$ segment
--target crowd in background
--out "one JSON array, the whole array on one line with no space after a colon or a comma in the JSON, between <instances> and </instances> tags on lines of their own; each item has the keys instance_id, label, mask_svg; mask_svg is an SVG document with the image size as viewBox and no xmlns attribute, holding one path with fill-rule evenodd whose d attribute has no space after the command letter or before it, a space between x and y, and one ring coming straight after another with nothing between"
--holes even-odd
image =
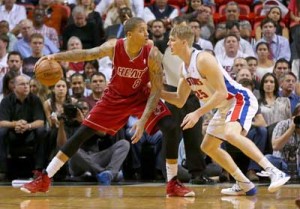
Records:
<instances>
[{"instance_id":1,"label":"crowd in background","mask_svg":"<svg viewBox=\"0 0 300 209\"><path fill-rule=\"evenodd\" d=\"M123 23L133 16L142 18L148 25L149 37L165 57L171 56L167 45L169 33L175 22L188 24L195 34L194 47L213 54L229 75L242 85L250 89L258 99L259 109L253 121L252 127L247 135L277 167L293 175L296 180L299 175L300 153L299 147L300 137L300 0L238 0L234 1L222 0L150 0L75 0L63 1L57 0L3 0L0 6L0 91L1 95L0 116L0 181L11 178L9 160L15 156L21 156L33 153L33 169L42 169L61 146L80 124L103 94L112 74L112 62L109 57L85 62L60 62L65 76L52 87L43 86L34 76L34 66L41 56L68 50L88 49L98 46L109 39L125 38ZM162 148L162 135L160 131L151 136L145 133L141 141L133 146L130 142L131 135L130 128L137 118L131 117L124 128L115 136L96 136L83 145L57 178L87 179L95 177L100 183L109 184L96 177L103 171L111 170L114 177L113 181L120 181L128 176L137 180L143 179L142 163L147 163L143 154L148 146L153 157L154 179L162 180L164 175ZM208 176L219 175L221 181L227 181L231 177L206 157ZM261 170L259 166L250 160L244 170L251 181L260 180L256 173ZM183 169L183 180L186 176L185 152L179 154L179 164ZM202 124L204 132L211 115L207 114ZM231 149L229 144L223 143L223 149Z\"/></svg>"}]
</instances>

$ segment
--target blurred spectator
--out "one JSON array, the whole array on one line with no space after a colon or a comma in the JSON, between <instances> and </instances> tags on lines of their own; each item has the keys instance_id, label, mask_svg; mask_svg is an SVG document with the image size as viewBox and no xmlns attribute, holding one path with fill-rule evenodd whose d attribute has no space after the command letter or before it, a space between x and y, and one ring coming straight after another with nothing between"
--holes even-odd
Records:
<instances>
[{"instance_id":1,"label":"blurred spectator","mask_svg":"<svg viewBox=\"0 0 300 209\"><path fill-rule=\"evenodd\" d=\"M280 85L281 89L279 93L279 96L283 97L287 97L290 101L291 107L291 112L294 112L295 108L300 101L300 96L296 95L295 93L296 77L293 72L288 72L281 75L279 82L280 80Z\"/></svg>"},{"instance_id":2,"label":"blurred spectator","mask_svg":"<svg viewBox=\"0 0 300 209\"><path fill-rule=\"evenodd\" d=\"M16 36L13 33L9 32L9 23L5 20L1 20L0 23L0 35L2 35L3 34L8 36L9 42L7 51L9 52L13 50L13 47L17 40Z\"/></svg>"},{"instance_id":3,"label":"blurred spectator","mask_svg":"<svg viewBox=\"0 0 300 209\"><path fill-rule=\"evenodd\" d=\"M77 6L72 10L72 15L74 19L74 24L71 24L66 27L62 35L63 39L63 49L67 49L67 43L70 37L74 36L78 37L81 41L82 43L83 49L88 49L93 48L99 45L100 45L101 39L105 37L100 37L100 35L96 25L94 22L87 22L86 18L87 16L83 6Z\"/></svg>"},{"instance_id":4,"label":"blurred spectator","mask_svg":"<svg viewBox=\"0 0 300 209\"><path fill-rule=\"evenodd\" d=\"M161 19L164 23L167 30L169 30L171 27L171 23L172 19L173 19L179 15L179 13L178 9L172 6L167 3L167 0L155 0L155 2L151 5L144 8L144 13L143 18L148 25L152 25L152 21L156 19Z\"/></svg>"},{"instance_id":5,"label":"blurred spectator","mask_svg":"<svg viewBox=\"0 0 300 209\"><path fill-rule=\"evenodd\" d=\"M153 41L155 46L159 49L161 53L164 53L167 47L167 43L169 39L168 39L165 26L163 21L161 20L154 20L152 23L150 30L151 31L151 35L150 37Z\"/></svg>"},{"instance_id":6,"label":"blurred spectator","mask_svg":"<svg viewBox=\"0 0 300 209\"><path fill-rule=\"evenodd\" d=\"M190 26L195 35L195 38L194 43L198 44L201 48L203 50L213 50L213 46L211 42L202 38L201 37L201 26L199 21L195 19L194 19L189 22L189 26Z\"/></svg>"},{"instance_id":7,"label":"blurred spectator","mask_svg":"<svg viewBox=\"0 0 300 209\"><path fill-rule=\"evenodd\" d=\"M260 42L266 42L268 43L271 50L270 51L270 58L271 58L276 61L277 60L281 58L285 58L286 60L290 61L291 55L290 45L288 40L282 36L278 35L276 35L276 23L272 20L267 18L262 21L261 24L263 36L260 40L258 40L257 44Z\"/></svg>"},{"instance_id":8,"label":"blurred spectator","mask_svg":"<svg viewBox=\"0 0 300 209\"><path fill-rule=\"evenodd\" d=\"M267 72L271 73L273 72L274 64L274 62L272 58L271 60L270 54L271 54L269 50L269 44L265 42L259 42L256 46L256 51L258 60L256 72L256 76L257 76L259 80L261 80L264 74L269 73Z\"/></svg>"},{"instance_id":9,"label":"blurred spectator","mask_svg":"<svg viewBox=\"0 0 300 209\"><path fill-rule=\"evenodd\" d=\"M91 86L91 78L95 73L99 72L99 64L97 60L93 60L89 61L85 61L84 64L84 72L83 74L85 78L86 87L89 89L91 89L90 84Z\"/></svg>"},{"instance_id":10,"label":"blurred spectator","mask_svg":"<svg viewBox=\"0 0 300 209\"><path fill-rule=\"evenodd\" d=\"M214 47L215 46L217 42L225 38L225 37L227 33L226 27L225 23L221 23L217 25L214 32L209 39L212 43Z\"/></svg>"},{"instance_id":11,"label":"blurred spectator","mask_svg":"<svg viewBox=\"0 0 300 209\"><path fill-rule=\"evenodd\" d=\"M23 58L25 58L31 56L32 53L30 45L30 38L31 36L34 32L33 24L31 20L27 19L23 20L19 23L21 31L22 37L22 38L17 41L13 47L14 51L16 51L20 52ZM44 37L44 42L43 55L46 55L59 52L59 49L46 37Z\"/></svg>"},{"instance_id":12,"label":"blurred spectator","mask_svg":"<svg viewBox=\"0 0 300 209\"><path fill-rule=\"evenodd\" d=\"M77 3L76 6L83 6L85 10L87 17L87 22L91 22L95 23L95 24L98 29L98 35L103 39L105 36L103 24L102 19L100 15L97 11L94 10L95 6L95 4L93 0L76 0ZM72 15L69 17L68 24L68 25L71 24L75 23ZM103 40L101 40L101 43L105 41Z\"/></svg>"},{"instance_id":13,"label":"blurred spectator","mask_svg":"<svg viewBox=\"0 0 300 209\"><path fill-rule=\"evenodd\" d=\"M141 178L141 166L142 146L145 144L149 144L153 146L154 147L155 165L155 177L156 179L162 176L163 159L161 152L162 148L162 141L163 137L161 131L157 131L152 135L150 135L145 132L144 133L140 140L136 143L135 144L131 144L132 162L132 166L136 180L140 180ZM130 116L126 127L126 136L129 141L131 141L131 139L134 134L131 130L133 126L137 121L138 120L136 117Z\"/></svg>"},{"instance_id":14,"label":"blurred spectator","mask_svg":"<svg viewBox=\"0 0 300 209\"><path fill-rule=\"evenodd\" d=\"M242 20L244 21L240 21L239 24L240 35L241 37L242 38L247 41L252 45L255 40L252 37L252 26L249 21Z\"/></svg>"},{"instance_id":15,"label":"blurred spectator","mask_svg":"<svg viewBox=\"0 0 300 209\"><path fill-rule=\"evenodd\" d=\"M15 78L18 74L14 71L9 71L4 75L3 80L3 93L0 94L0 100L1 102L3 98L7 96L14 91L15 84L14 81L15 83Z\"/></svg>"},{"instance_id":16,"label":"blurred spectator","mask_svg":"<svg viewBox=\"0 0 300 209\"><path fill-rule=\"evenodd\" d=\"M130 0L131 4L128 6L134 11L132 12L136 15L135 16L142 18L143 16L144 5L144 1L138 0ZM105 16L107 11L110 6L112 1L110 0L100 0L100 2L97 6L96 5L95 11L99 12L101 16ZM99 1L99 0L96 0L96 2Z\"/></svg>"},{"instance_id":17,"label":"blurred spectator","mask_svg":"<svg viewBox=\"0 0 300 209\"><path fill-rule=\"evenodd\" d=\"M25 7L22 5L16 4L16 0L5 0L1 6L0 7L0 20L6 20L9 24L9 31L14 34L17 35L18 35L20 30L18 26L18 25L22 19L23 20L27 18L26 11Z\"/></svg>"},{"instance_id":18,"label":"blurred spectator","mask_svg":"<svg viewBox=\"0 0 300 209\"><path fill-rule=\"evenodd\" d=\"M289 99L285 97L279 97L279 85L278 81L275 76L271 73L266 73L262 78L261 82L260 91L260 95L259 104L264 118L268 126L277 122L283 120L287 119L291 117L291 105Z\"/></svg>"},{"instance_id":19,"label":"blurred spectator","mask_svg":"<svg viewBox=\"0 0 300 209\"><path fill-rule=\"evenodd\" d=\"M118 24L122 23L119 15L119 9L123 7L127 7L131 9L130 1L128 0L113 0L107 11L104 23L104 28L106 28L111 25Z\"/></svg>"},{"instance_id":20,"label":"blurred spectator","mask_svg":"<svg viewBox=\"0 0 300 209\"><path fill-rule=\"evenodd\" d=\"M29 76L29 77L33 77L34 75L34 67L37 61L43 56L44 40L44 36L41 34L37 33L33 33L30 38L31 55L32 56L27 57L23 59L23 73Z\"/></svg>"},{"instance_id":21,"label":"blurred spectator","mask_svg":"<svg viewBox=\"0 0 300 209\"><path fill-rule=\"evenodd\" d=\"M88 96L92 93L92 91L86 88L85 80L83 75L78 73L76 73L72 75L70 79L71 86L70 91L70 95L74 98L79 99L83 99Z\"/></svg>"},{"instance_id":22,"label":"blurred spectator","mask_svg":"<svg viewBox=\"0 0 300 209\"><path fill-rule=\"evenodd\" d=\"M235 74L235 75L243 68L249 69L248 68L248 64L245 58L243 57L238 57L234 59L233 66L233 71Z\"/></svg>"},{"instance_id":23,"label":"blurred spectator","mask_svg":"<svg viewBox=\"0 0 300 209\"><path fill-rule=\"evenodd\" d=\"M238 57L245 57L249 56L238 50L239 48L239 38L235 35L230 34L232 35L227 35L224 39L224 43L223 41L224 47L224 51L218 54L216 52L216 56L220 63L223 67L228 73L232 78L235 78L235 72L233 71L233 67L234 59Z\"/></svg>"},{"instance_id":24,"label":"blurred spectator","mask_svg":"<svg viewBox=\"0 0 300 209\"><path fill-rule=\"evenodd\" d=\"M39 4L45 11L46 16L44 17L45 25L47 25L49 27L55 28L58 35L59 36L61 35L67 23L68 17L69 19L68 14L64 8L60 5L54 2L54 0L39 0Z\"/></svg>"},{"instance_id":25,"label":"blurred spectator","mask_svg":"<svg viewBox=\"0 0 300 209\"><path fill-rule=\"evenodd\" d=\"M118 9L119 19L120 17L120 23L111 25L106 28L105 33L107 39L116 38L123 38L125 37L124 26L124 22L133 16L130 8L128 7L123 7Z\"/></svg>"},{"instance_id":26,"label":"blurred spectator","mask_svg":"<svg viewBox=\"0 0 300 209\"><path fill-rule=\"evenodd\" d=\"M288 29L282 21L282 13L280 7L276 6L275 6L271 8L267 14L266 18L272 19L276 24L276 32L274 32L278 35L280 35L288 39L289 41L289 31ZM262 35L262 30L261 26L259 26L255 28L255 36L256 40L257 40L261 39Z\"/></svg>"},{"instance_id":27,"label":"blurred spectator","mask_svg":"<svg viewBox=\"0 0 300 209\"><path fill-rule=\"evenodd\" d=\"M181 15L185 16L183 17L189 20L196 18L198 14L198 10L201 5L203 4L202 0L186 0L186 4L187 4L185 7L181 8Z\"/></svg>"},{"instance_id":28,"label":"blurred spectator","mask_svg":"<svg viewBox=\"0 0 300 209\"><path fill-rule=\"evenodd\" d=\"M9 39L7 35L5 34L0 34L0 69L1 74L5 74L6 72L5 68L7 67L7 59L8 55L7 48L8 50Z\"/></svg>"},{"instance_id":29,"label":"blurred spectator","mask_svg":"<svg viewBox=\"0 0 300 209\"><path fill-rule=\"evenodd\" d=\"M35 95L39 97L42 103L43 103L47 100L50 95L51 92L50 91L48 87L44 85L41 84L37 79L33 78L31 78L29 83L30 87L30 92Z\"/></svg>"},{"instance_id":30,"label":"blurred spectator","mask_svg":"<svg viewBox=\"0 0 300 209\"><path fill-rule=\"evenodd\" d=\"M204 5L197 9L197 15L196 19L200 22L201 30L201 37L204 39L209 40L213 34L215 30L215 26L213 21L212 8L208 6Z\"/></svg>"},{"instance_id":31,"label":"blurred spectator","mask_svg":"<svg viewBox=\"0 0 300 209\"><path fill-rule=\"evenodd\" d=\"M93 107L94 107L97 101L101 98L104 93L104 91L106 87L106 79L104 74L100 72L95 72L91 77L91 81L90 85L91 87L92 93L84 99L87 103L90 111Z\"/></svg>"},{"instance_id":32,"label":"blurred spectator","mask_svg":"<svg viewBox=\"0 0 300 209\"><path fill-rule=\"evenodd\" d=\"M42 104L40 100L37 96L31 94L29 88L29 80L21 74L15 78L15 85L14 92L3 99L0 105L0 147L1 151L0 158L0 173L7 173L7 159L8 151L18 147L32 145L34 148L35 169L42 169L47 160L44 151L44 142L47 141L45 127L45 117Z\"/></svg>"},{"instance_id":33,"label":"blurred spectator","mask_svg":"<svg viewBox=\"0 0 300 209\"><path fill-rule=\"evenodd\" d=\"M244 79L248 79L252 81L252 77L250 72L249 69L245 68L241 68L237 73L236 76L236 80L239 84L241 80ZM248 83L247 85L249 86ZM252 89L252 86L251 87Z\"/></svg>"},{"instance_id":34,"label":"blurred spectator","mask_svg":"<svg viewBox=\"0 0 300 209\"><path fill-rule=\"evenodd\" d=\"M33 22L34 32L42 34L43 36L49 38L50 41L55 44L57 48L60 48L60 45L58 36L57 32L54 27L49 27L44 24L45 12L45 11L41 6L37 6L33 11L32 16L33 14Z\"/></svg>"},{"instance_id":35,"label":"blurred spectator","mask_svg":"<svg viewBox=\"0 0 300 209\"><path fill-rule=\"evenodd\" d=\"M292 179L299 178L299 169L300 171L298 160L300 156L299 155L300 123L299 119L300 113L300 105L298 104L293 113L293 117L278 122L273 131L272 138L272 143L273 153L266 156L269 161L275 166L285 172L289 173L292 177ZM293 119L298 118L297 121Z\"/></svg>"},{"instance_id":36,"label":"blurred spectator","mask_svg":"<svg viewBox=\"0 0 300 209\"><path fill-rule=\"evenodd\" d=\"M247 55L248 56L254 56L254 53L253 48L250 43L242 38L241 39L240 32L240 27L238 22L236 21L229 21L227 22L226 23L226 34L233 34L237 36L239 40L239 44L238 48L239 52L243 52L242 53ZM216 54L216 55L224 53L224 38L216 43L214 50Z\"/></svg>"},{"instance_id":37,"label":"blurred spectator","mask_svg":"<svg viewBox=\"0 0 300 209\"><path fill-rule=\"evenodd\" d=\"M282 76L290 71L291 71L289 62L283 58L281 58L277 60L274 67L273 72L273 73L279 81ZM293 74L296 76L298 75ZM296 80L297 82L297 79Z\"/></svg>"}]
</instances>

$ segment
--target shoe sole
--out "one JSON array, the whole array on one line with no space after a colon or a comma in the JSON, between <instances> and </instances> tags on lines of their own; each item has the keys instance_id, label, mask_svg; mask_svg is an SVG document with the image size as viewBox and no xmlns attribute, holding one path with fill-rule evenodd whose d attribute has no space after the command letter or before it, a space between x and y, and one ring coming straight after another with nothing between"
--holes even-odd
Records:
<instances>
[{"instance_id":1,"label":"shoe sole","mask_svg":"<svg viewBox=\"0 0 300 209\"><path fill-rule=\"evenodd\" d=\"M246 192L237 193L233 193L223 192L221 189L221 194L224 194L230 196L252 196L256 195L257 191L256 187L253 188Z\"/></svg>"},{"instance_id":2,"label":"shoe sole","mask_svg":"<svg viewBox=\"0 0 300 209\"><path fill-rule=\"evenodd\" d=\"M31 191L23 187L21 187L20 190L26 193L31 194L35 193L36 192L31 192ZM48 190L44 192L41 193L48 193L49 190Z\"/></svg>"},{"instance_id":3,"label":"shoe sole","mask_svg":"<svg viewBox=\"0 0 300 209\"><path fill-rule=\"evenodd\" d=\"M182 196L175 194L167 194L166 196L167 198L172 197L195 197L195 192L191 191L192 192L186 193L186 194Z\"/></svg>"},{"instance_id":4,"label":"shoe sole","mask_svg":"<svg viewBox=\"0 0 300 209\"><path fill-rule=\"evenodd\" d=\"M284 178L283 177L280 181L279 180L275 186L273 184L273 186L271 185L269 186L268 191L272 193L278 191L280 188L282 186L292 177L288 176Z\"/></svg>"}]
</instances>

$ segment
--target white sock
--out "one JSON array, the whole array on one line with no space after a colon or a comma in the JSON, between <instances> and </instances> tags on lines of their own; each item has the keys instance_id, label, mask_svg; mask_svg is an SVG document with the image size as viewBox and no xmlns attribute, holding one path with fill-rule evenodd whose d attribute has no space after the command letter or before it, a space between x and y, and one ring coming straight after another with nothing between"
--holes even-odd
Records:
<instances>
[{"instance_id":1,"label":"white sock","mask_svg":"<svg viewBox=\"0 0 300 209\"><path fill-rule=\"evenodd\" d=\"M177 176L178 166L177 164L172 164L166 163L167 180L168 182L176 176Z\"/></svg>"},{"instance_id":2,"label":"white sock","mask_svg":"<svg viewBox=\"0 0 300 209\"><path fill-rule=\"evenodd\" d=\"M59 158L55 157L54 157L49 164L46 169L46 171L48 175L49 178L52 178L56 173L65 163L66 162L61 161Z\"/></svg>"},{"instance_id":3,"label":"white sock","mask_svg":"<svg viewBox=\"0 0 300 209\"><path fill-rule=\"evenodd\" d=\"M236 181L242 182L246 183L251 181L242 173L242 172L238 167L232 174L231 174Z\"/></svg>"},{"instance_id":4,"label":"white sock","mask_svg":"<svg viewBox=\"0 0 300 209\"><path fill-rule=\"evenodd\" d=\"M265 169L263 170L267 170L267 168L275 168L273 164L271 164L269 160L265 157L264 157L257 163L263 168Z\"/></svg>"}]
</instances>

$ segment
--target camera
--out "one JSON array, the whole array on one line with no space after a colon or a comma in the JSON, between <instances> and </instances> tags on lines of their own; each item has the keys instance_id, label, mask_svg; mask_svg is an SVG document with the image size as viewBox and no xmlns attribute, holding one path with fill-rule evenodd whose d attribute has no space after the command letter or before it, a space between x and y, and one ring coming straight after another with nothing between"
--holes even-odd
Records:
<instances>
[{"instance_id":1,"label":"camera","mask_svg":"<svg viewBox=\"0 0 300 209\"><path fill-rule=\"evenodd\" d=\"M300 128L300 116L295 116L293 121L296 127L296 128Z\"/></svg>"}]
</instances>

